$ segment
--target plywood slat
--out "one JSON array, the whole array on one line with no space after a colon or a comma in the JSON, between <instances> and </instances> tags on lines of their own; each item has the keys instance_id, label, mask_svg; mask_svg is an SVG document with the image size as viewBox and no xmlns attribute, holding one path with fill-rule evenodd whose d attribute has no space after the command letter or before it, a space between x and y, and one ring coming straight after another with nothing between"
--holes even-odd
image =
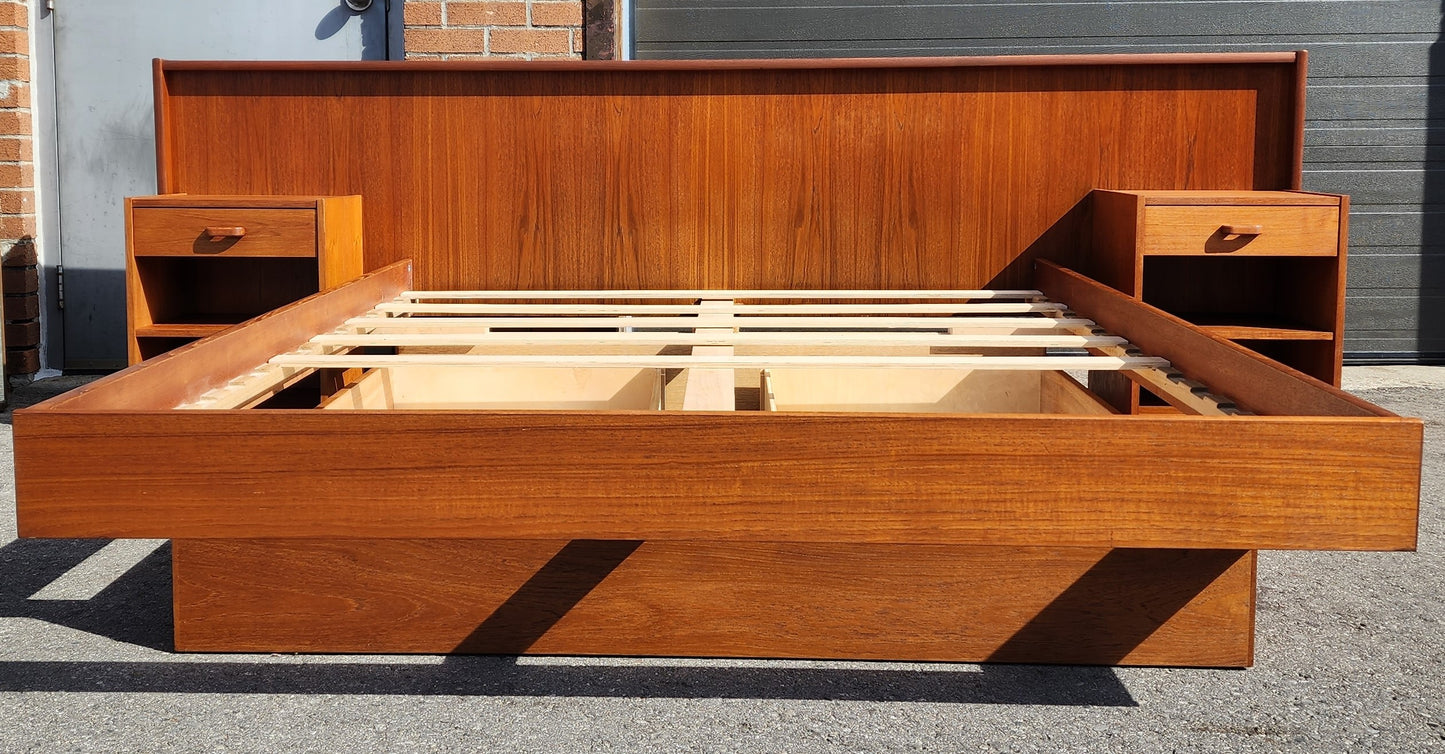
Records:
<instances>
[{"instance_id":1,"label":"plywood slat","mask_svg":"<svg viewBox=\"0 0 1445 754\"><path fill-rule=\"evenodd\" d=\"M577 290L403 291L398 298L406 300L554 300L563 299L586 300L609 299L687 299L722 298L735 300L772 299L813 300L884 299L979 299L983 300L1026 299L1041 296L1041 292L1033 289L1007 290L977 289L969 290L899 289L846 289L834 290L812 289L735 290L725 289L640 289Z\"/></svg>"},{"instance_id":2,"label":"plywood slat","mask_svg":"<svg viewBox=\"0 0 1445 754\"><path fill-rule=\"evenodd\" d=\"M692 329L702 327L814 329L847 330L878 330L890 328L934 329L987 328L1007 327L1052 330L1075 326L1095 324L1091 320L1074 318L1054 319L1043 317L887 317L811 317L753 316L740 323L737 319L703 315L695 317L523 317L403 317L359 316L346 321L349 326L378 329L408 329L423 325L429 328L482 328L555 329L644 327Z\"/></svg>"},{"instance_id":3,"label":"plywood slat","mask_svg":"<svg viewBox=\"0 0 1445 754\"><path fill-rule=\"evenodd\" d=\"M420 354L397 355L320 355L293 353L272 357L270 364L295 368L407 367L418 366L478 366L672 368L722 369L784 367L796 368L827 367L928 368L951 367L977 369L1021 370L1036 369L1063 370L1123 370L1167 367L1169 362L1159 357L1063 356L971 356L949 355L910 356L832 355L806 356L645 355Z\"/></svg>"},{"instance_id":4,"label":"plywood slat","mask_svg":"<svg viewBox=\"0 0 1445 754\"><path fill-rule=\"evenodd\" d=\"M1189 379L1172 367L1159 368L1145 368L1125 371L1125 375L1136 382L1153 390L1172 406L1187 414L1210 416L1235 416L1248 413L1240 409L1229 399L1211 393L1203 384ZM1137 347L1126 342L1122 344L1107 344L1089 348L1091 354L1126 357L1139 353ZM1079 328L1074 331L1082 334L1086 331Z\"/></svg>"},{"instance_id":5,"label":"plywood slat","mask_svg":"<svg viewBox=\"0 0 1445 754\"><path fill-rule=\"evenodd\" d=\"M434 303L389 303L377 306L376 311L389 314L560 315L684 315L708 313L708 309L700 305L647 304L643 305L603 304L534 304ZM898 314L988 314L1043 313L1058 311L1060 305L1052 303L992 303L954 304L922 303L856 304L788 304L760 305L736 304L731 308L734 316L759 315Z\"/></svg>"},{"instance_id":6,"label":"plywood slat","mask_svg":"<svg viewBox=\"0 0 1445 754\"><path fill-rule=\"evenodd\" d=\"M951 347L1012 348L1082 348L1124 344L1125 340L1116 336L1086 334L1032 335L1028 334L962 335L916 332L871 333L867 332L764 332L757 331L680 333L636 332L497 332L463 333L344 333L320 335L312 339L311 343L339 346L434 346L512 345L516 346L616 344L647 345L796 345L873 347L907 345Z\"/></svg>"}]
</instances>

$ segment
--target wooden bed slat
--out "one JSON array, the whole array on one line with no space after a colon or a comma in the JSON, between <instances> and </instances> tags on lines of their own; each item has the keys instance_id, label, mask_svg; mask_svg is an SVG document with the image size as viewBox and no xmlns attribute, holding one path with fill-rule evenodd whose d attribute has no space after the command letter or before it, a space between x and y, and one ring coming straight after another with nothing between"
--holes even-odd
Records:
<instances>
[{"instance_id":1,"label":"wooden bed slat","mask_svg":"<svg viewBox=\"0 0 1445 754\"><path fill-rule=\"evenodd\" d=\"M387 303L376 306L376 311L391 314L491 315L556 316L621 315L704 315L711 311L703 305L651 304L556 304L402 303ZM939 304L933 303L861 304L772 304L758 305L736 304L731 307L731 316L746 317L758 315L911 314L1010 314L1055 312L1060 310L1060 304L1035 302L1019 303L1000 303Z\"/></svg>"},{"instance_id":2,"label":"wooden bed slat","mask_svg":"<svg viewBox=\"0 0 1445 754\"><path fill-rule=\"evenodd\" d=\"M887 333L855 332L772 332L759 331L683 333L639 332L597 332L581 333L564 331L508 332L405 333L389 331L385 333L346 333L321 335L311 339L312 343L335 346L434 346L511 345L515 346L613 344L648 345L781 345L879 347L907 345L950 347L1003 348L1079 348L1121 345L1127 341L1117 336L1084 334L1035 335L949 334L900 331Z\"/></svg>"},{"instance_id":3,"label":"wooden bed slat","mask_svg":"<svg viewBox=\"0 0 1445 754\"><path fill-rule=\"evenodd\" d=\"M395 317L368 316L352 318L346 324L364 328L387 329L406 329L423 325L427 327L473 329L480 327L530 329L622 328L633 327L679 328L716 327L861 330L881 330L890 328L945 329L964 332L968 328L1010 328L1051 330L1094 325L1091 320L1075 318L973 316L969 317L855 317L759 316L749 317L743 322L715 316L679 317L659 316L643 317Z\"/></svg>"},{"instance_id":4,"label":"wooden bed slat","mask_svg":"<svg viewBox=\"0 0 1445 754\"><path fill-rule=\"evenodd\" d=\"M404 291L397 298L409 300L597 300L630 299L649 300L723 298L734 300L788 299L793 300L908 299L919 300L964 299L981 300L1028 299L1042 295L1038 290L999 290L985 289L963 290L937 290L933 289L911 290L882 289L866 290L851 289L833 290L749 290L705 289L671 290L646 289L642 290L620 290L532 291L520 290L492 291Z\"/></svg>"},{"instance_id":5,"label":"wooden bed slat","mask_svg":"<svg viewBox=\"0 0 1445 754\"><path fill-rule=\"evenodd\" d=\"M1015 370L1041 369L1054 370L1130 370L1168 366L1168 361L1158 357L1068 356L966 356L946 354L923 356L849 355L792 356L732 356L712 353L688 355L528 355L475 353L455 354L361 355L331 355L289 353L271 358L271 364L296 368L324 368L458 366L600 367L735 369L838 367L869 367L903 369L952 367L974 369Z\"/></svg>"},{"instance_id":6,"label":"wooden bed slat","mask_svg":"<svg viewBox=\"0 0 1445 754\"><path fill-rule=\"evenodd\" d=\"M1183 413L1191 415L1218 416L1239 415L1245 413L1226 398L1207 392L1200 383L1185 379L1183 375L1171 367L1128 370L1121 373L1130 379L1150 388L1163 397L1169 404ZM1117 344L1101 344L1089 347L1089 352L1098 355L1126 357L1140 353L1135 345L1126 342ZM1072 332L1084 335L1094 332L1103 332L1101 328L1071 328ZM1095 395L1100 402L1108 403Z\"/></svg>"}]
</instances>

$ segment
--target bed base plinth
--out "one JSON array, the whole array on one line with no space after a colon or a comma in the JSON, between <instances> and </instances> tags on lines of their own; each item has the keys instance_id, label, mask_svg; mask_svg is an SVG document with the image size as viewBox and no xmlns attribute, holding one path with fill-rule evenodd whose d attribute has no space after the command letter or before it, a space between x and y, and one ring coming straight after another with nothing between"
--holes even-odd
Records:
<instances>
[{"instance_id":1,"label":"bed base plinth","mask_svg":"<svg viewBox=\"0 0 1445 754\"><path fill-rule=\"evenodd\" d=\"M610 540L330 540L176 540L174 547L176 649L183 651L249 652L452 653L886 659L895 660L1241 667L1253 662L1254 551L799 543L645 542Z\"/></svg>"}]
</instances>

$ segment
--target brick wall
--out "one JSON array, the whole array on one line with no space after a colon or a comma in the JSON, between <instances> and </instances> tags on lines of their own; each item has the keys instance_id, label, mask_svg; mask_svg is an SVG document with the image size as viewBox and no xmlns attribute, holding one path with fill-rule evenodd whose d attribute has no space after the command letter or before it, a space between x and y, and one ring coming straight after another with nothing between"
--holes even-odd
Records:
<instances>
[{"instance_id":1,"label":"brick wall","mask_svg":"<svg viewBox=\"0 0 1445 754\"><path fill-rule=\"evenodd\" d=\"M555 58L580 58L583 51L582 15L583 0L404 0L405 55L409 59L464 59L480 57L498 57L524 59Z\"/></svg>"},{"instance_id":2,"label":"brick wall","mask_svg":"<svg viewBox=\"0 0 1445 754\"><path fill-rule=\"evenodd\" d=\"M26 375L38 371L40 335L37 260L34 238L36 228L32 129L29 21L28 3L0 1L0 287L3 291L3 337L5 348L5 372L10 375Z\"/></svg>"}]
</instances>

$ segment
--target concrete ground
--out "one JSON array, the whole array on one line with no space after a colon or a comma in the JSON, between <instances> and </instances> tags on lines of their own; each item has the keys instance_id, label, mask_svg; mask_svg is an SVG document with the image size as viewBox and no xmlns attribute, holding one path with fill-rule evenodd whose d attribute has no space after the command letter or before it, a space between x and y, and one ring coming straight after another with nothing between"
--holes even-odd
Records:
<instances>
[{"instance_id":1,"label":"concrete ground","mask_svg":"<svg viewBox=\"0 0 1445 754\"><path fill-rule=\"evenodd\" d=\"M1346 370L1346 388L1395 412L1426 418L1428 431L1418 553L1261 553L1256 668L1242 671L814 662L237 655L197 656L169 652L169 552L163 543L15 540L8 413L0 430L0 625L0 752L233 751L1004 751L1235 751L1404 752L1445 751L1445 507L1445 368L1360 367ZM24 388L13 397L22 405L77 383L60 377Z\"/></svg>"}]
</instances>

